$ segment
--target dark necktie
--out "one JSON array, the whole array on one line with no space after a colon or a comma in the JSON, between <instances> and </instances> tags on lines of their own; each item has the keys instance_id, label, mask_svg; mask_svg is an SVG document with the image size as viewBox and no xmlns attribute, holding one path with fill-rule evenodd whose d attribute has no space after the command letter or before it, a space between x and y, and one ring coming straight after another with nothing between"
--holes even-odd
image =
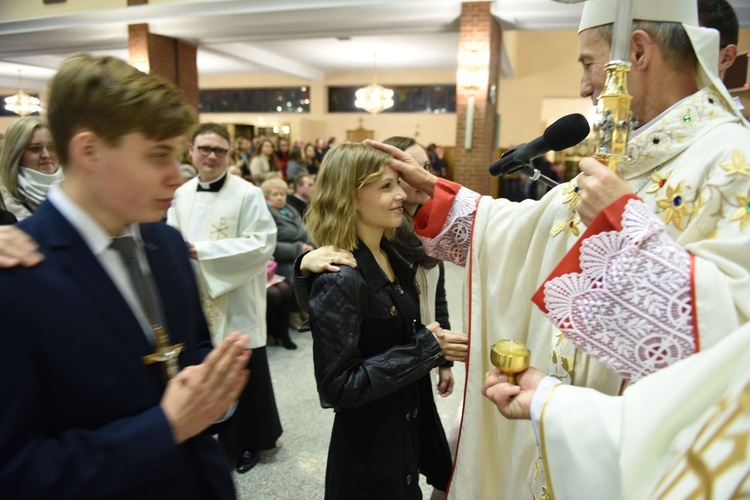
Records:
<instances>
[{"instance_id":1,"label":"dark necktie","mask_svg":"<svg viewBox=\"0 0 750 500\"><path fill-rule=\"evenodd\" d=\"M136 243L134 239L130 236L125 236L112 239L111 247L119 253L131 279L138 299L147 319L151 325L161 323L157 301L154 291L154 287L149 276L144 273L138 261Z\"/></svg>"},{"instance_id":2,"label":"dark necktie","mask_svg":"<svg viewBox=\"0 0 750 500\"><path fill-rule=\"evenodd\" d=\"M152 339L156 344L155 352L142 358L145 364L150 364L156 362L162 363L165 380L172 378L179 372L177 357L184 347L183 343L171 345L168 333L161 320L163 316L159 299L151 276L144 273L138 261L136 242L131 236L125 236L112 239L111 247L119 253L125 265L133 283L139 301L151 326Z\"/></svg>"}]
</instances>

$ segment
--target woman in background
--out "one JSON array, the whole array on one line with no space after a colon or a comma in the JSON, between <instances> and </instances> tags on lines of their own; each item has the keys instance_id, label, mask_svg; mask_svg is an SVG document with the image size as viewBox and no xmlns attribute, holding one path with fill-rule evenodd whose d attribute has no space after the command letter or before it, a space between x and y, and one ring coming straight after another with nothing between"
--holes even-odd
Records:
<instances>
[{"instance_id":1,"label":"woman in background","mask_svg":"<svg viewBox=\"0 0 750 500\"><path fill-rule=\"evenodd\" d=\"M429 196L425 193L415 189L400 180L398 185L406 192L406 198L403 203L404 213L404 222L398 229L394 241L398 244L397 248L402 255L409 255L418 265L416 280L420 294L420 313L425 323L438 322L441 328L450 330L450 324L444 282L444 267L442 261L427 256L422 244L414 232L413 225L413 218L420 206L427 202ZM425 150L412 138L395 136L382 141L409 154L426 169L430 169L430 163ZM442 397L446 397L452 393L454 382L450 361L438 368L437 391Z\"/></svg>"},{"instance_id":2,"label":"woman in background","mask_svg":"<svg viewBox=\"0 0 750 500\"><path fill-rule=\"evenodd\" d=\"M267 179L273 177L280 177L281 175L278 169L276 156L272 140L268 139L264 139L259 146L254 152L250 164L250 171L252 176L256 183L260 184Z\"/></svg>"},{"instance_id":3,"label":"woman in background","mask_svg":"<svg viewBox=\"0 0 750 500\"><path fill-rule=\"evenodd\" d=\"M0 190L6 209L20 221L30 216L45 199L50 186L64 176L58 160L49 127L38 117L24 117L12 122L6 132L0 155Z\"/></svg>"},{"instance_id":4,"label":"woman in background","mask_svg":"<svg viewBox=\"0 0 750 500\"><path fill-rule=\"evenodd\" d=\"M287 206L287 184L280 178L273 178L267 180L261 185L269 210L276 224L277 230L276 246L274 252L274 258L277 265L276 273L284 278L291 285L293 281L293 272L295 259L300 255L315 248L303 225L301 217L295 210ZM291 313L299 313L299 306L292 295L290 312L286 313L286 318L272 317L270 310L268 318L269 328L268 332L287 349L297 349L296 345L289 337L288 325L297 328L299 324L289 325Z\"/></svg>"},{"instance_id":5,"label":"woman in background","mask_svg":"<svg viewBox=\"0 0 750 500\"><path fill-rule=\"evenodd\" d=\"M326 498L422 498L417 475L424 474L430 484L443 491L446 487L452 466L447 441L434 404L429 378L430 370L450 360L463 360L466 351L467 335L448 331L436 334L439 324L422 325L418 295L414 285L415 265L397 252L390 240L403 221L404 191L399 187L397 174L386 165L390 156L362 144L344 144L329 151L318 175L316 189L306 219L308 231L316 243L351 251L357 263L357 268L342 266L337 274L328 272L312 276L309 304L313 339L313 358L318 390L322 406L336 410L329 450L326 477ZM304 290L309 280L301 278L294 288Z\"/></svg>"},{"instance_id":6,"label":"woman in background","mask_svg":"<svg viewBox=\"0 0 750 500\"><path fill-rule=\"evenodd\" d=\"M291 150L287 167L287 177L290 182L299 174L309 174L307 167L307 162L303 155L302 149L295 145Z\"/></svg>"},{"instance_id":7,"label":"woman in background","mask_svg":"<svg viewBox=\"0 0 750 500\"><path fill-rule=\"evenodd\" d=\"M320 163L317 159L317 154L315 146L311 143L306 143L304 150L304 156L307 162L307 168L308 172L312 175L316 175L318 172Z\"/></svg>"},{"instance_id":8,"label":"woman in background","mask_svg":"<svg viewBox=\"0 0 750 500\"><path fill-rule=\"evenodd\" d=\"M288 164L290 156L290 146L288 138L277 137L275 152L277 163L277 167L282 176L285 180L290 178L287 173Z\"/></svg>"}]
</instances>

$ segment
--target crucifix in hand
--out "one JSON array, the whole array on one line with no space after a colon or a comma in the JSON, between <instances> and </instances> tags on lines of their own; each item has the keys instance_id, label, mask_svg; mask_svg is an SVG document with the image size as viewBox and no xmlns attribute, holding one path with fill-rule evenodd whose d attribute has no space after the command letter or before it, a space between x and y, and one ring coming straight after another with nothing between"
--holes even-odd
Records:
<instances>
[{"instance_id":1,"label":"crucifix in hand","mask_svg":"<svg viewBox=\"0 0 750 500\"><path fill-rule=\"evenodd\" d=\"M184 343L170 345L170 341L169 336L165 328L160 323L152 326L152 330L156 343L156 350L151 354L142 357L143 363L147 365L155 363L162 363L162 370L167 381L177 375L180 370L178 359L180 352L184 350Z\"/></svg>"}]
</instances>

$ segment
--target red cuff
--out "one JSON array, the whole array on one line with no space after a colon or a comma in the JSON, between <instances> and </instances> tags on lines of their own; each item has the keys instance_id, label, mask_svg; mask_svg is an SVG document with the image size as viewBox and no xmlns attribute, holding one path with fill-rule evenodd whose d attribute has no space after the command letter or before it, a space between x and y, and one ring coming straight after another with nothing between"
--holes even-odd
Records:
<instances>
[{"instance_id":1,"label":"red cuff","mask_svg":"<svg viewBox=\"0 0 750 500\"><path fill-rule=\"evenodd\" d=\"M435 238L442 230L456 196L462 185L440 178L439 178L436 184L432 198L420 208L414 219L414 230L418 235L429 238Z\"/></svg>"},{"instance_id":2,"label":"red cuff","mask_svg":"<svg viewBox=\"0 0 750 500\"><path fill-rule=\"evenodd\" d=\"M563 258L553 271L546 279L532 297L532 301L540 308L543 313L548 314L544 300L544 288L546 283L558 277L571 273L581 273L580 260L580 249L582 244L587 238L603 232L612 231L622 231L622 218L627 202L631 199L640 199L634 194L628 194L619 198L608 206L598 214L583 234Z\"/></svg>"}]
</instances>

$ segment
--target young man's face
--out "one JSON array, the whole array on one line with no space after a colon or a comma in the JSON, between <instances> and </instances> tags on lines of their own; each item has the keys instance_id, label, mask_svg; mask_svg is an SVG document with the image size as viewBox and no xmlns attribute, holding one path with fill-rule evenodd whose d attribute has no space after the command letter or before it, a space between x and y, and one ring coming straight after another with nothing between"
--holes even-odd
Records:
<instances>
[{"instance_id":1,"label":"young man's face","mask_svg":"<svg viewBox=\"0 0 750 500\"><path fill-rule=\"evenodd\" d=\"M150 140L140 133L131 133L122 137L118 146L110 146L100 141L95 164L90 170L91 190L96 198L90 211L106 228L113 232L118 232L125 225L136 222L153 222L161 220L170 206L175 191L181 184L182 176L178 167L178 159L185 137L177 137L162 141Z\"/></svg>"},{"instance_id":2,"label":"young man's face","mask_svg":"<svg viewBox=\"0 0 750 500\"><path fill-rule=\"evenodd\" d=\"M196 136L193 143L188 147L193 164L199 172L200 180L204 182L209 182L219 177L226 172L228 167L230 158L228 153L230 146L228 141L224 138L212 132Z\"/></svg>"}]
</instances>

